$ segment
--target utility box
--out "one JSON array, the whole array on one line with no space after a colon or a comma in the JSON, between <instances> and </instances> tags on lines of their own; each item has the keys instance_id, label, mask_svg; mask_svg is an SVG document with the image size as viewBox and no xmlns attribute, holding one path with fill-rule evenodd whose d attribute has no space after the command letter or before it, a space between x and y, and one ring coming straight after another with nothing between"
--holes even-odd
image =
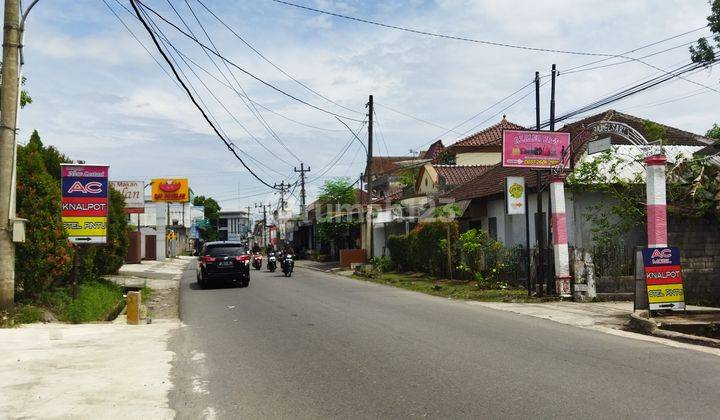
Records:
<instances>
[{"instance_id":1,"label":"utility box","mask_svg":"<svg viewBox=\"0 0 720 420\"><path fill-rule=\"evenodd\" d=\"M12 239L14 243L25 243L25 226L28 220L23 218L11 218L12 228Z\"/></svg>"}]
</instances>

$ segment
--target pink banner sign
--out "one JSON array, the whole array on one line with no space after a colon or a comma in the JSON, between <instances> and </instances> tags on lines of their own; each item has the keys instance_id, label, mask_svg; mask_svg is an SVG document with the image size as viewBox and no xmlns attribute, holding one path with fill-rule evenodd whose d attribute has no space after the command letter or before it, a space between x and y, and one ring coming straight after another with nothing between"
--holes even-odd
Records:
<instances>
[{"instance_id":1,"label":"pink banner sign","mask_svg":"<svg viewBox=\"0 0 720 420\"><path fill-rule=\"evenodd\" d=\"M564 168L569 169L568 148L570 144L570 134L561 132L510 130L503 130L503 139L502 166L507 167L514 167L544 169L558 167L562 160Z\"/></svg>"}]
</instances>

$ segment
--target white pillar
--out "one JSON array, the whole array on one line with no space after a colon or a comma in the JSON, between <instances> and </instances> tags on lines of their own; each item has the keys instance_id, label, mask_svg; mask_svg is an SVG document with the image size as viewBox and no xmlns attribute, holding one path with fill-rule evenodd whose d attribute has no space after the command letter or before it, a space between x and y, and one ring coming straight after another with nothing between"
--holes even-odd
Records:
<instances>
[{"instance_id":1,"label":"white pillar","mask_svg":"<svg viewBox=\"0 0 720 420\"><path fill-rule=\"evenodd\" d=\"M663 155L656 155L645 158L646 168L647 219L647 236L649 248L667 247L667 220L666 197L666 176L665 171L666 157Z\"/></svg>"},{"instance_id":2,"label":"white pillar","mask_svg":"<svg viewBox=\"0 0 720 420\"><path fill-rule=\"evenodd\" d=\"M555 290L560 296L567 297L571 297L570 288L569 253L568 244L565 200L564 183L565 175L556 175L551 177L550 186L550 197L552 208L552 227L553 249L555 272Z\"/></svg>"}]
</instances>

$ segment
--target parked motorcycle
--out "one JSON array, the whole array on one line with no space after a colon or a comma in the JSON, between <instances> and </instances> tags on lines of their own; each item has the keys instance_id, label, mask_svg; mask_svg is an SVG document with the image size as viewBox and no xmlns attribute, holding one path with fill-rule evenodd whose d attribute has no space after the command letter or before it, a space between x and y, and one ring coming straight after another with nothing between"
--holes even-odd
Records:
<instances>
[{"instance_id":1,"label":"parked motorcycle","mask_svg":"<svg viewBox=\"0 0 720 420\"><path fill-rule=\"evenodd\" d=\"M258 254L254 254L252 260L252 265L256 270L260 270L262 265L262 255Z\"/></svg>"},{"instance_id":2,"label":"parked motorcycle","mask_svg":"<svg viewBox=\"0 0 720 420\"><path fill-rule=\"evenodd\" d=\"M284 274L286 277L290 277L294 268L294 264L293 255L291 254L285 254L281 261L282 270Z\"/></svg>"},{"instance_id":3,"label":"parked motorcycle","mask_svg":"<svg viewBox=\"0 0 720 420\"><path fill-rule=\"evenodd\" d=\"M268 271L273 272L276 270L276 258L275 253L272 252L268 254L267 267Z\"/></svg>"}]
</instances>

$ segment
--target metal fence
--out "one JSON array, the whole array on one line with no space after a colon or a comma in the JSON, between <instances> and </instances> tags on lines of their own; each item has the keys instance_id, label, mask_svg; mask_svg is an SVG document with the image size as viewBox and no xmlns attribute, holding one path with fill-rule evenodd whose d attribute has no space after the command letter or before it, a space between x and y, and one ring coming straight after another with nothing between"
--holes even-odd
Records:
<instances>
[{"instance_id":1,"label":"metal fence","mask_svg":"<svg viewBox=\"0 0 720 420\"><path fill-rule=\"evenodd\" d=\"M593 262L596 276L601 277L608 277L629 276L634 275L635 251L634 247L621 246L611 247L596 247L592 249Z\"/></svg>"}]
</instances>

